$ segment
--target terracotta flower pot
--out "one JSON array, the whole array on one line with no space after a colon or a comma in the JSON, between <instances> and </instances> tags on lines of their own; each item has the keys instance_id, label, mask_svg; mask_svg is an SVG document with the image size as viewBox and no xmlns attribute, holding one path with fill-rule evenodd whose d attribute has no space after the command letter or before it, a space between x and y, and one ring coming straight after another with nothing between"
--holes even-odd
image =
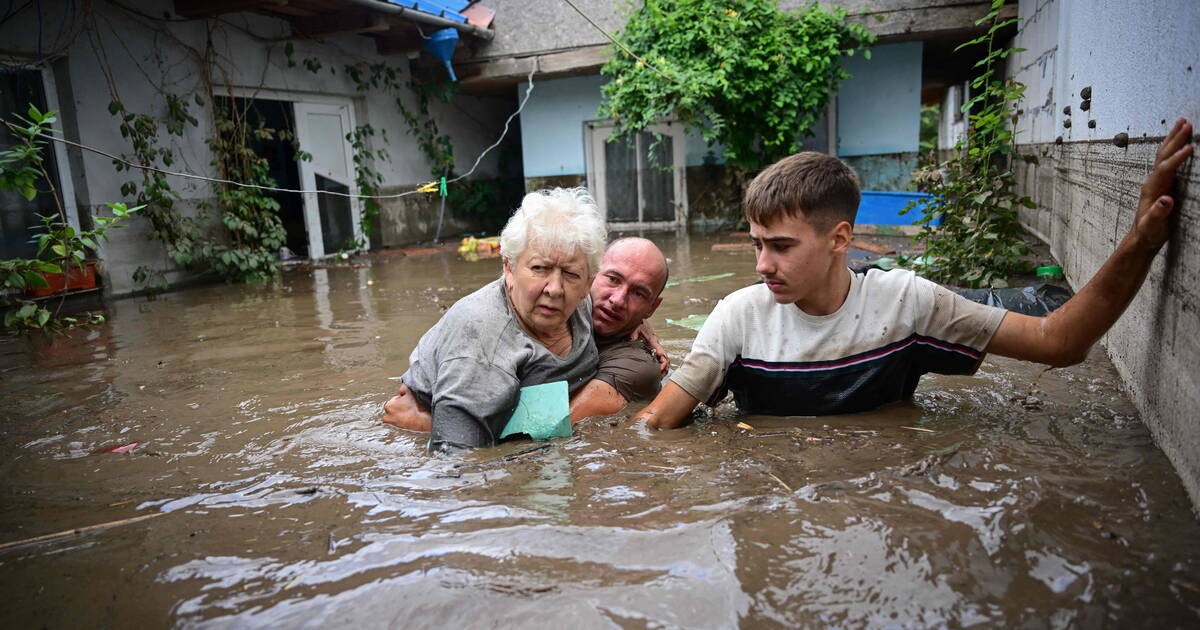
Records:
<instances>
[{"instance_id":1,"label":"terracotta flower pot","mask_svg":"<svg viewBox=\"0 0 1200 630\"><path fill-rule=\"evenodd\" d=\"M82 269L73 265L67 264L66 273L42 273L43 277L49 286L45 288L39 288L31 287L27 289L27 294L37 297L48 296L66 290L73 290L90 289L96 287L96 260L85 260Z\"/></svg>"}]
</instances>

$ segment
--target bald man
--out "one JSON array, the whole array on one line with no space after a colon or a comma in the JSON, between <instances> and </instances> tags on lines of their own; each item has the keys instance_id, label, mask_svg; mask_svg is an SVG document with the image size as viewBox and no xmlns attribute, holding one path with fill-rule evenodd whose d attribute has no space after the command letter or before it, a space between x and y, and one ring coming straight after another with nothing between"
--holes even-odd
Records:
<instances>
[{"instance_id":1,"label":"bald man","mask_svg":"<svg viewBox=\"0 0 1200 630\"><path fill-rule=\"evenodd\" d=\"M617 413L629 402L648 402L657 395L668 362L660 347L653 348L635 336L644 321L652 316L662 301L661 294L667 282L669 272L666 258L654 243L644 238L632 237L616 240L608 247L590 289L593 306L593 325L599 357L596 376L570 399L572 423L588 417ZM382 421L409 430L430 431L430 416L428 410L421 407L402 383L399 393L386 403ZM653 333L645 330L654 345Z\"/></svg>"}]
</instances>

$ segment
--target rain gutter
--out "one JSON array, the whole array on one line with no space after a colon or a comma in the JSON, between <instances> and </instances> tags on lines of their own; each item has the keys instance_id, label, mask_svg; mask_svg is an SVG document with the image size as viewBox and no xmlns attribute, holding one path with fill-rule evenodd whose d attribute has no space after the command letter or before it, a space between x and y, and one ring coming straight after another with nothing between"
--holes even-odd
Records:
<instances>
[{"instance_id":1,"label":"rain gutter","mask_svg":"<svg viewBox=\"0 0 1200 630\"><path fill-rule=\"evenodd\" d=\"M480 28L472 24L459 22L407 7L377 0L340 0L346 4L350 4L362 7L371 11L400 17L415 22L446 28L454 28L463 33L475 36L487 41L491 41L495 34L493 30Z\"/></svg>"}]
</instances>

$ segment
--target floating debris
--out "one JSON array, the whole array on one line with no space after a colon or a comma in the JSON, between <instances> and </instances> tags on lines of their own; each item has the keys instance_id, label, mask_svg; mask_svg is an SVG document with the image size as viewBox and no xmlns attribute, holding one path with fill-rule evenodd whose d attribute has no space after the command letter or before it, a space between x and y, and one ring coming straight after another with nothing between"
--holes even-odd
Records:
<instances>
[{"instance_id":1,"label":"floating debris","mask_svg":"<svg viewBox=\"0 0 1200 630\"><path fill-rule=\"evenodd\" d=\"M122 454L130 452L143 443L140 441L135 441L124 444L107 447L103 447L92 451L92 454L113 453Z\"/></svg>"},{"instance_id":2,"label":"floating debris","mask_svg":"<svg viewBox=\"0 0 1200 630\"><path fill-rule=\"evenodd\" d=\"M685 283L704 282L731 277L736 275L732 272L723 273L689 278L677 281L668 282L664 288L668 288Z\"/></svg>"},{"instance_id":3,"label":"floating debris","mask_svg":"<svg viewBox=\"0 0 1200 630\"><path fill-rule=\"evenodd\" d=\"M907 426L901 426L900 428L906 429L923 432L935 433L936 431L929 429L919 427Z\"/></svg>"},{"instance_id":4,"label":"floating debris","mask_svg":"<svg viewBox=\"0 0 1200 630\"><path fill-rule=\"evenodd\" d=\"M677 320L665 319L668 323L698 332L700 331L707 319L708 314L693 314Z\"/></svg>"},{"instance_id":5,"label":"floating debris","mask_svg":"<svg viewBox=\"0 0 1200 630\"><path fill-rule=\"evenodd\" d=\"M790 493L794 492L792 488L777 476L770 472L766 473L777 482Z\"/></svg>"}]
</instances>

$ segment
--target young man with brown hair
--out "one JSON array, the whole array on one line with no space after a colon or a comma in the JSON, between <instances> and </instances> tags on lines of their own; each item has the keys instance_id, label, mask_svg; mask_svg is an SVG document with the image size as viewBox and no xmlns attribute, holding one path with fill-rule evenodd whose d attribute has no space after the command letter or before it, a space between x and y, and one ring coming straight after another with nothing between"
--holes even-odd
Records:
<instances>
[{"instance_id":1,"label":"young man with brown hair","mask_svg":"<svg viewBox=\"0 0 1200 630\"><path fill-rule=\"evenodd\" d=\"M749 185L743 203L757 255L756 270L765 282L734 292L719 303L699 333L688 356L655 400L636 417L655 429L681 426L699 401L717 402L729 390L743 412L776 415L824 415L862 411L910 396L923 373L972 374L986 352L1058 366L1078 363L1119 317L1142 284L1154 256L1169 236L1169 219L1176 202L1170 195L1177 167L1192 154L1192 125L1180 118L1158 149L1153 170L1144 180L1136 216L1128 234L1089 283L1062 307L1045 317L1033 317L973 303L906 270L854 274L845 266L860 192L855 172L835 158L817 153L795 154L767 168Z\"/></svg>"}]
</instances>

